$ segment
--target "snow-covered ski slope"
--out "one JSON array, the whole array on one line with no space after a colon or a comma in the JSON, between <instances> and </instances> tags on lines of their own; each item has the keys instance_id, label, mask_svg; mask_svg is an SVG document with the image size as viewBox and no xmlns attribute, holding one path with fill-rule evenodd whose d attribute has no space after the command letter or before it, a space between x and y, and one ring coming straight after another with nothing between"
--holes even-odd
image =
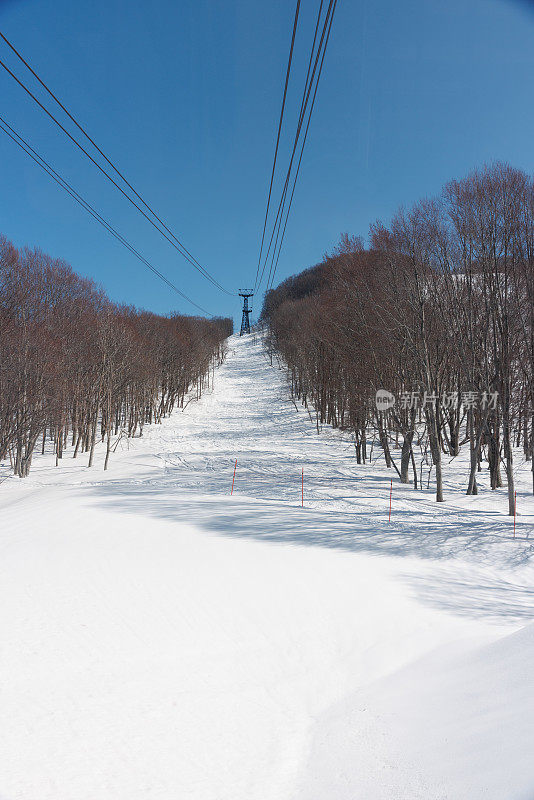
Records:
<instances>
[{"instance_id":1,"label":"snow-covered ski slope","mask_svg":"<svg viewBox=\"0 0 534 800\"><path fill-rule=\"evenodd\" d=\"M447 468L447 504L435 505L431 490L417 493L394 480L392 522L388 523L390 473L381 462L357 467L350 441L325 427L319 436L307 411L290 401L283 372L270 365L258 342L232 337L227 362L215 372L215 390L115 452L108 473L102 473L103 451L90 471L84 456L73 461L68 452L57 470L50 455L38 458L28 480L8 478L0 484L0 645L0 796L1 800L391 800L531 800L534 796L534 528L528 465L518 466L518 521L515 541L503 490L467 498L451 487L464 485L466 465L459 460ZM234 460L238 459L234 495L230 497ZM300 507L302 467L304 471L304 508Z\"/></svg>"}]
</instances>

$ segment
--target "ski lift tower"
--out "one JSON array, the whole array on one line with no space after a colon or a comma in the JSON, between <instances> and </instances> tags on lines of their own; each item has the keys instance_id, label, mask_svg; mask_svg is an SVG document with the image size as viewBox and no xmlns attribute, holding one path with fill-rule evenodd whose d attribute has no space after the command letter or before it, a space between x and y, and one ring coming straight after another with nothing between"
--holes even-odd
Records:
<instances>
[{"instance_id":1,"label":"ski lift tower","mask_svg":"<svg viewBox=\"0 0 534 800\"><path fill-rule=\"evenodd\" d=\"M253 292L246 290L242 290L238 292L240 297L243 297L243 306L242 319L240 331L240 337L244 334L250 334L250 327L249 316L252 310L248 303L249 299L253 297Z\"/></svg>"}]
</instances>

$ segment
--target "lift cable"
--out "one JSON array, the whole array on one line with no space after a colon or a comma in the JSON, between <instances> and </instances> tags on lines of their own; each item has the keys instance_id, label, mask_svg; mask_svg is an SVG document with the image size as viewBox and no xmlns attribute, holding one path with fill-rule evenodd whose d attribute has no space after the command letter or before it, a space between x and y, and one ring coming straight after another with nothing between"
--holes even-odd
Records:
<instances>
[{"instance_id":1,"label":"lift cable","mask_svg":"<svg viewBox=\"0 0 534 800\"><path fill-rule=\"evenodd\" d=\"M297 1L294 18L293 28L285 80L284 88L276 141L273 163L268 194L260 248L254 288L256 289L266 231L271 198L279 145L285 107L288 86L291 69L293 53L298 21L300 6L300 0Z\"/></svg>"},{"instance_id":2,"label":"lift cable","mask_svg":"<svg viewBox=\"0 0 534 800\"><path fill-rule=\"evenodd\" d=\"M170 288L201 312L213 317L215 316L196 303L183 292L143 256L108 222L58 173L53 168L37 151L0 116L0 129L16 144L86 211L112 235Z\"/></svg>"},{"instance_id":3,"label":"lift cable","mask_svg":"<svg viewBox=\"0 0 534 800\"><path fill-rule=\"evenodd\" d=\"M322 55L317 81L315 87L309 114L304 134L292 188L281 236L275 261L274 262L274 268L267 282L267 290L272 287L276 273L287 226L289 216L292 204L306 142L312 114L315 103L319 82L325 56L333 18L333 13L338 0L334 0L333 9Z\"/></svg>"},{"instance_id":4,"label":"lift cable","mask_svg":"<svg viewBox=\"0 0 534 800\"><path fill-rule=\"evenodd\" d=\"M312 74L307 85L304 90L300 114L292 152L289 165L270 240L262 272L262 278L265 271L272 246L271 265L269 271L270 274L273 268L274 260L282 223L283 215L289 186L292 175L293 164L310 96L312 90L316 72L323 50L323 44L328 27L332 19L332 12L335 5L334 0L330 0L329 6L327 12L324 22L321 38L316 55Z\"/></svg>"},{"instance_id":5,"label":"lift cable","mask_svg":"<svg viewBox=\"0 0 534 800\"><path fill-rule=\"evenodd\" d=\"M323 26L323 31L317 52L311 77L309 77L311 64L313 59L317 32L319 27L321 12L323 4L321 0L316 26L316 32L311 50L307 76L304 88L295 138L288 168L270 239L260 279L261 284L274 241L274 245L271 260L270 275L276 251L287 193L290 181L293 163L308 102L321 52L324 39L334 0L331 0L327 12Z\"/></svg>"},{"instance_id":6,"label":"lift cable","mask_svg":"<svg viewBox=\"0 0 534 800\"><path fill-rule=\"evenodd\" d=\"M326 31L331 15L333 0L330 0L329 6L324 23L320 42L318 47L312 72L310 77L310 71L321 14L323 4L321 0L316 26L316 31L310 55L310 60L301 102L301 107L290 160L281 197L277 211L258 284L262 282L269 259L271 255L271 266L269 274L272 270L272 265L278 243L287 193L292 173L293 164L305 115L322 49Z\"/></svg>"},{"instance_id":7,"label":"lift cable","mask_svg":"<svg viewBox=\"0 0 534 800\"><path fill-rule=\"evenodd\" d=\"M146 213L112 177L69 132L8 67L1 59L0 64L7 72L65 134L103 174L173 247L204 277L223 292L231 296L235 296L235 292L230 292L217 281L197 260L187 249L173 232L166 225L128 181L115 165L103 152L85 130L70 113L5 36L0 31L0 36L35 77L48 93L74 123L116 173L157 221L159 225Z\"/></svg>"},{"instance_id":8,"label":"lift cable","mask_svg":"<svg viewBox=\"0 0 534 800\"><path fill-rule=\"evenodd\" d=\"M261 273L258 284L262 282L269 257L271 253L271 263L268 276L267 286L272 283L278 262L294 194L310 123L331 29L337 0L330 0L323 24L322 32L316 53L315 47L323 3L321 0L310 57L293 148L279 205ZM301 146L297 167L293 177L292 173L294 160L298 145L312 90L313 94ZM291 178L293 185L283 227L284 211ZM314 64L310 76L310 71L312 60Z\"/></svg>"}]
</instances>

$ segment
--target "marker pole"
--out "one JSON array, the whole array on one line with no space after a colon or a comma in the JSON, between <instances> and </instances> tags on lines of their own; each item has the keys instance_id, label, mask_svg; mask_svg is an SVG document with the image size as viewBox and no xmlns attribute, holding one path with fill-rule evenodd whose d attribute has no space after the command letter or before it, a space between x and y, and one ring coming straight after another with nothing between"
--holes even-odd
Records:
<instances>
[{"instance_id":1,"label":"marker pole","mask_svg":"<svg viewBox=\"0 0 534 800\"><path fill-rule=\"evenodd\" d=\"M233 494L234 484L236 471L237 463L237 458L235 461L233 477L231 493L232 496Z\"/></svg>"}]
</instances>

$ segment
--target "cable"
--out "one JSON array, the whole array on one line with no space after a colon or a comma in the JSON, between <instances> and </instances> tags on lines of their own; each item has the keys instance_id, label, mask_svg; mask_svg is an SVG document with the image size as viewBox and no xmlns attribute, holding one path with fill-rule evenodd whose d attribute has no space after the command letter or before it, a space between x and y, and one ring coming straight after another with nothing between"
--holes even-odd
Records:
<instances>
[{"instance_id":1,"label":"cable","mask_svg":"<svg viewBox=\"0 0 534 800\"><path fill-rule=\"evenodd\" d=\"M303 154L322 70L336 6L338 0L330 0L324 21L321 37L315 56L313 70L310 77L310 68L313 57L323 2L321 0L312 47L308 69L292 152L280 201L258 285L262 282L270 252L274 241L267 283L267 288L274 278L286 229L298 177ZM293 167L293 163L312 89L313 95L301 147L299 158L284 224L282 230L282 224L290 179ZM317 70L317 78L314 77Z\"/></svg>"},{"instance_id":2,"label":"cable","mask_svg":"<svg viewBox=\"0 0 534 800\"><path fill-rule=\"evenodd\" d=\"M93 208L62 176L53 169L50 164L31 147L4 119L0 116L0 129L11 139L63 189L110 233L155 274L180 296L200 311L211 317L215 316L196 303L178 288L144 257Z\"/></svg>"},{"instance_id":3,"label":"cable","mask_svg":"<svg viewBox=\"0 0 534 800\"><path fill-rule=\"evenodd\" d=\"M222 287L216 279L211 276L208 272L188 250L185 246L165 224L128 181L125 177L98 146L83 127L78 122L49 88L23 57L16 49L12 43L0 32L0 36L28 69L45 89L48 93L74 123L95 148L112 168L127 185L135 195L158 221L162 226L173 238L184 252L179 251L190 263L193 262L197 265L203 275L220 289L230 295L233 294ZM8 69L7 71L14 77L15 77ZM59 124L56 119L52 117L57 124ZM70 135L62 128L67 135ZM7 69L3 63L2 66ZM105 172L104 174L109 178ZM24 85L23 88L27 88Z\"/></svg>"},{"instance_id":4,"label":"cable","mask_svg":"<svg viewBox=\"0 0 534 800\"><path fill-rule=\"evenodd\" d=\"M0 36L60 107L74 123L116 173L124 182L164 229L164 232L128 194L67 130L14 73L0 59L0 64L19 85L55 123L65 134L103 174L150 223L195 269L220 290L230 296L236 295L224 288L192 255L173 232L166 225L128 181L115 165L103 152L85 130L77 121L6 37L0 31Z\"/></svg>"},{"instance_id":5,"label":"cable","mask_svg":"<svg viewBox=\"0 0 534 800\"><path fill-rule=\"evenodd\" d=\"M301 103L298 122L294 140L292 152L280 201L278 207L261 274L259 278L258 285L262 282L274 239L273 259L276 251L282 218L292 167L306 109L309 99L315 73L321 52L327 24L331 13L332 5L332 0L330 2L323 27L323 31L321 37L311 77L310 76L310 69L313 58L316 39L320 21L323 2L321 0L315 28L315 32L308 67ZM272 268L272 258L271 260L271 270Z\"/></svg>"},{"instance_id":6,"label":"cable","mask_svg":"<svg viewBox=\"0 0 534 800\"><path fill-rule=\"evenodd\" d=\"M264 222L259 255L254 288L255 292L260 267L269 211L278 151L283 119L288 86L291 69L293 51L297 28L300 5L300 0L297 1L294 18L293 28L287 68L281 109L278 127L275 150L269 188Z\"/></svg>"},{"instance_id":7,"label":"cable","mask_svg":"<svg viewBox=\"0 0 534 800\"><path fill-rule=\"evenodd\" d=\"M333 17L337 1L338 0L334 0L333 8L322 56L309 114L296 171L291 194L287 210L285 221L273 271L267 283L267 290L272 287L277 269L290 211L292 204L305 146L314 106L328 42L332 25Z\"/></svg>"},{"instance_id":8,"label":"cable","mask_svg":"<svg viewBox=\"0 0 534 800\"><path fill-rule=\"evenodd\" d=\"M323 31L317 52L311 78L309 77L321 15L323 0L321 0L318 13L315 32L313 41L305 84L302 97L298 123L291 156L280 201L278 207L274 224L260 279L260 284L263 277L275 235L276 233L269 272L269 279L272 272L280 231L293 162L310 94L322 47L326 29L332 8L332 0L330 2L323 26Z\"/></svg>"},{"instance_id":9,"label":"cable","mask_svg":"<svg viewBox=\"0 0 534 800\"><path fill-rule=\"evenodd\" d=\"M277 245L284 205L292 169L293 161L296 150L307 105L318 61L323 43L326 28L331 11L333 0L330 0L329 6L323 27L321 39L315 60L312 74L310 79L310 66L313 59L313 54L322 8L322 0L319 9L316 25L316 30L312 47L306 80L303 92L296 133L295 134L292 152L286 176L281 198L279 203L268 247L265 256L263 267L259 278L258 285L262 282L265 271L275 236L276 234L275 247L275 251Z\"/></svg>"}]
</instances>

